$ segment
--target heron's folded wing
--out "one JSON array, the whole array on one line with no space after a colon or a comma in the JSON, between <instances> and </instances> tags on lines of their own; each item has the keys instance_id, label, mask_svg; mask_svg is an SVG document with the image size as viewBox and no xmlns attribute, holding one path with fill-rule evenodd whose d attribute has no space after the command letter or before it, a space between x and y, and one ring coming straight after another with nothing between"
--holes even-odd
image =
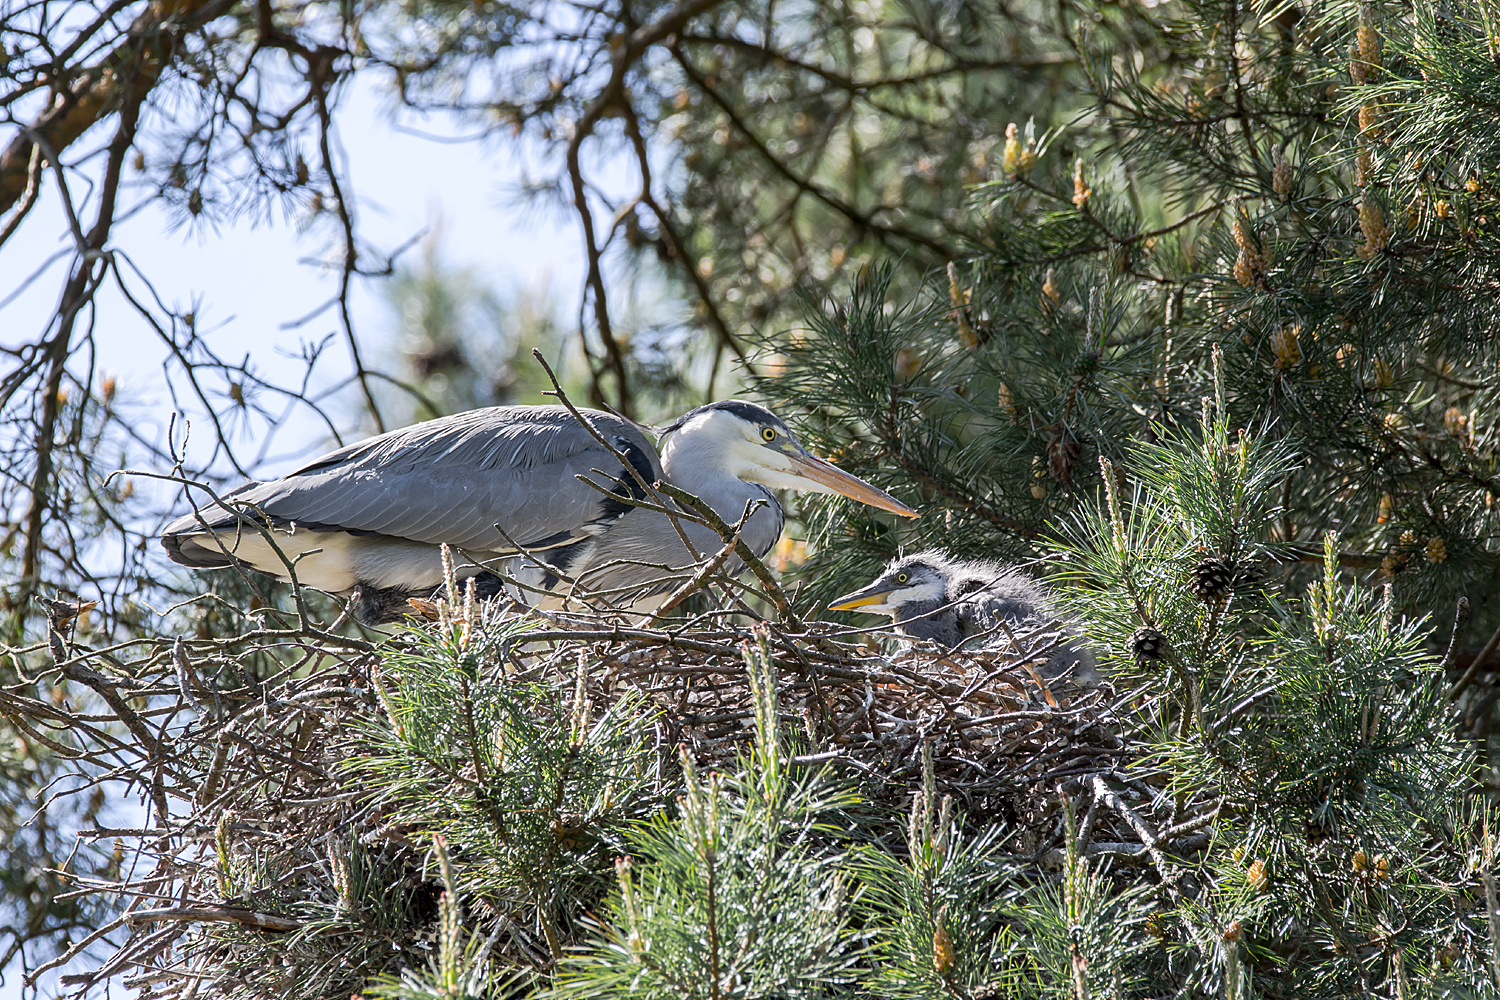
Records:
<instances>
[{"instance_id":1,"label":"heron's folded wing","mask_svg":"<svg viewBox=\"0 0 1500 1000\"><path fill-rule=\"evenodd\" d=\"M357 534L381 534L426 543L496 551L511 547L495 528L496 523L514 540L528 546L556 545L593 533L632 508L576 480L586 474L607 489L638 495L641 489L604 447L568 413L556 407L495 407L462 413L387 433L325 455L284 478L237 491L236 499L252 504L278 524L292 523L310 530L339 530ZM585 411L594 427L628 458L648 483L662 477L659 460L649 441L630 423L607 413ZM627 481L625 489L591 471L597 468ZM210 515L210 524L232 519Z\"/></svg>"}]
</instances>

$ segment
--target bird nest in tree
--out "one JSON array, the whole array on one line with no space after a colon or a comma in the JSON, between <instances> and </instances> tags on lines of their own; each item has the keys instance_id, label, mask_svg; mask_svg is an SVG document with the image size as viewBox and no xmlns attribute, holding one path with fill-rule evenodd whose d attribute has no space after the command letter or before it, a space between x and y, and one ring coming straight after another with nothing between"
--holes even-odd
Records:
<instances>
[{"instance_id":1,"label":"bird nest in tree","mask_svg":"<svg viewBox=\"0 0 1500 1000\"><path fill-rule=\"evenodd\" d=\"M418 624L382 643L332 635L302 622L225 639L143 640L127 648L85 650L53 637L54 667L41 678L67 694L31 699L5 692L7 713L26 720L35 736L66 748L97 781L129 784L149 809L140 826L99 825L83 839L114 850L112 867L77 879L78 890L118 903L120 915L51 966L112 943L119 948L93 972L63 976L65 985L87 987L117 976L151 996L173 996L217 982L202 995L235 993L229 982L249 981L248 995L313 995L292 982L339 966L350 979L327 982L325 992L359 987L359 976L411 962L410 946L434 933L437 891L428 835L379 788L349 780L348 761L372 754L370 733L402 729L400 692L421 657L441 648L455 653L462 695L435 707L453 739L474 734L468 695L542 690L535 733L567 733L571 719L598 719L628 705L636 724L637 768L654 775L654 809L671 809L686 761L706 770L733 768L753 744L756 730L752 663L773 677L784 758L793 769L824 769L856 788L869 810L901 829L915 793L926 785L978 826L1003 828L1005 847L1044 878L1057 871L1067 844L1063 811L1082 817L1075 847L1088 854L1108 853L1128 865L1165 865L1158 843L1188 847L1210 812L1189 803L1199 820L1157 831L1188 813L1124 772L1134 756L1119 718L1137 698L1110 686L1044 678L1034 669L1061 641L1055 628L1018 634L1010 651L974 653L918 646L878 652L869 637L827 624L784 619L743 627L714 614L679 626L647 628L594 617L553 615L524 621L476 611L466 620L445 613L441 622ZM404 932L345 939L314 934L356 894L387 897ZM446 789L475 789L487 779L480 762L439 747L432 766L448 776L434 785L428 815L441 822ZM512 920L505 950L516 965L542 969L557 944ZM608 793L592 814L585 803L553 802L552 828L588 825L610 808ZM301 932L306 968L276 937ZM88 715L70 708L83 687L93 692ZM618 848L604 847L594 867L605 871ZM1153 818L1153 802L1173 815Z\"/></svg>"},{"instance_id":2,"label":"bird nest in tree","mask_svg":"<svg viewBox=\"0 0 1500 1000\"><path fill-rule=\"evenodd\" d=\"M641 631L592 643L591 655L599 665L589 689L604 700L629 690L644 693L657 713L662 751L682 745L700 766L724 766L754 740L754 716L744 648L751 641L768 653L777 671L782 735L796 751L792 764L846 769L867 799L904 804L921 778L924 746L930 753L940 791L953 796L971 819L1015 821L1030 812L1036 791L1044 795L1069 778L1111 768L1127 752L1111 726L1113 690L1079 683L1070 677L1044 678L1037 670L1057 643L1057 630L1039 629L1018 636L1020 650L967 652L903 643L890 655L839 640L837 630L815 625L800 633L765 624L754 631L700 631L686 637L689 647L671 633ZM573 654L565 642L544 663Z\"/></svg>"}]
</instances>

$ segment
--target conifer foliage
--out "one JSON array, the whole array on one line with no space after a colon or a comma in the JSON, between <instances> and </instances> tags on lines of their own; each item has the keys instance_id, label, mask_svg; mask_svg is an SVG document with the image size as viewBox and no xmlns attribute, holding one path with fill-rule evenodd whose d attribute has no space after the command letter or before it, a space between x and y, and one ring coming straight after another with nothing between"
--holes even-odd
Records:
<instances>
[{"instance_id":1,"label":"conifer foliage","mask_svg":"<svg viewBox=\"0 0 1500 1000\"><path fill-rule=\"evenodd\" d=\"M165 827L130 834L152 876L81 885L140 899L111 963L156 996L297 997L695 997L1490 996L1496 989L1492 823L1470 744L1457 733L1444 663L1424 648L1424 625L1396 614L1389 585L1371 591L1340 569L1333 540L1305 596L1247 574L1212 601L1198 593L1204 554L1236 568L1278 557L1279 483L1294 458L1285 445L1233 427L1221 391L1194 427L1168 428L1102 468L1103 489L1046 544L1074 628L1100 652L1103 684L1043 686L1024 664L1047 655L1056 633L1002 652L869 651L828 624L656 630L560 619L547 629L450 594L438 616L378 645L347 645L343 663L236 686L226 677L196 701L180 701L156 751L172 770L156 787ZM974 756L1027 745L985 767ZM1141 629L1161 637L1142 656ZM153 787L149 757L136 778Z\"/></svg>"},{"instance_id":2,"label":"conifer foliage","mask_svg":"<svg viewBox=\"0 0 1500 1000\"><path fill-rule=\"evenodd\" d=\"M107 633L77 634L56 604L41 632L14 609L0 709L19 740L15 760L89 796L82 850L10 881L37 896L38 934L72 935L34 974L96 957L64 985L166 998L749 997L1488 997L1500 994L1500 905L1495 884L1496 548L1500 135L1500 17L1490 4L1053 3L849 8L846 24L820 4L791 17L691 1L579 8L556 22L490 3L421 4L361 21L361 5L239 11L197 2L143 12L149 91L174 45L212 65L211 23L257 60L267 51L301 58L307 99L253 129L252 174L336 214L346 286L363 265L328 147L328 99L358 57L385 61L410 100L474 80L475 53L530 53L519 98L497 75L484 116L555 137L588 236L590 324L580 335L592 394L639 407L646 367L611 323L599 236L651 250L694 303L713 356L708 389L729 357L814 449L920 505L925 517L903 526L830 502L792 522L812 545L791 602L705 566L706 592L682 621L508 616L450 585L436 617L380 635L231 578L161 636L120 610ZM62 391L72 330L106 265L111 202L80 247L59 327L27 350L5 399L37 386L5 494L26 581L87 579L67 511L108 521L121 508L74 455L113 397ZM1057 588L1065 619L981 652L902 645L819 615L823 600L905 547L1034 560ZM597 233L579 144L619 122L644 190ZM29 212L48 142L81 135L67 116L46 118L0 167L0 192ZM162 191L196 219L222 188L181 156L163 169ZM1098 685L1035 674L1064 631L1099 657ZM681 192L653 179L646 131L667 122L683 144ZM315 174L279 140L300 115L315 115L325 161ZM198 355L183 376L224 375L238 407L257 391L248 367ZM145 820L105 826L102 787L138 794ZM77 91L102 108L120 76L79 75ZM109 152L111 192L138 124L135 108ZM199 352L196 320L161 308L165 329ZM747 338L754 323L786 312L798 284L805 315ZM30 55L18 62L38 94L54 72ZM132 554L110 593L137 586L143 562ZM373 370L353 373L378 420ZM820 31L849 28L841 55Z\"/></svg>"}]
</instances>

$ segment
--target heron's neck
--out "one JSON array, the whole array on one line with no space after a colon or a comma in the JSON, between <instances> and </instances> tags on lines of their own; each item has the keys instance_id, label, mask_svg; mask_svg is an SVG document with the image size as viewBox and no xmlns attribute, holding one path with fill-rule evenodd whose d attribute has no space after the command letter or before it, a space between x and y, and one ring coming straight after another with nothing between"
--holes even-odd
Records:
<instances>
[{"instance_id":1,"label":"heron's neck","mask_svg":"<svg viewBox=\"0 0 1500 1000\"><path fill-rule=\"evenodd\" d=\"M705 502L728 524L734 525L741 519L748 503L754 500L767 500L752 517L742 536L757 554L763 554L774 545L781 532L783 520L782 509L772 493L760 484L746 482L724 471L724 456L704 442L694 441L691 435L678 433L670 436L662 451L663 474L669 483L695 495Z\"/></svg>"}]
</instances>

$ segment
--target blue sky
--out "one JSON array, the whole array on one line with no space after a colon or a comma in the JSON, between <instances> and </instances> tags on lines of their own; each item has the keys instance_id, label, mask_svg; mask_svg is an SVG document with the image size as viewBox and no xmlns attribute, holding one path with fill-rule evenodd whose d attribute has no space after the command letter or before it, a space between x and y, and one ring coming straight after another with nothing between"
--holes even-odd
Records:
<instances>
[{"instance_id":1,"label":"blue sky","mask_svg":"<svg viewBox=\"0 0 1500 1000\"><path fill-rule=\"evenodd\" d=\"M536 168L530 151L519 142L445 142L423 136L453 136L460 131L444 121L395 117L391 100L362 79L345 96L335 121L364 239L382 249L394 248L435 223L441 224L441 254L446 264L471 268L503 294L546 283L565 318L574 317L583 276L578 222L557 212L518 209L511 194L525 171ZM223 356L252 351L260 369L290 377L300 372L300 363L283 356L297 353L302 340L318 340L339 327L331 309L296 330L285 326L328 300L336 289L334 275L305 261L324 247L321 237L300 235L294 219L253 226L246 220L227 226L171 229L164 210L150 205L117 227L112 242L151 282L165 305L186 312L198 301L197 324ZM99 368L117 375L122 389L161 434L172 409L162 390L161 343L116 291L107 285L99 295ZM49 193L0 253L0 299L10 295L40 263L65 248L62 204ZM34 339L55 307L71 255L59 255L37 280L0 309L0 343L10 345ZM354 294L354 319L368 350L389 349L393 322L376 279L360 279ZM342 373L347 355L340 346L329 351ZM421 250L413 248L404 259L415 262Z\"/></svg>"}]
</instances>

